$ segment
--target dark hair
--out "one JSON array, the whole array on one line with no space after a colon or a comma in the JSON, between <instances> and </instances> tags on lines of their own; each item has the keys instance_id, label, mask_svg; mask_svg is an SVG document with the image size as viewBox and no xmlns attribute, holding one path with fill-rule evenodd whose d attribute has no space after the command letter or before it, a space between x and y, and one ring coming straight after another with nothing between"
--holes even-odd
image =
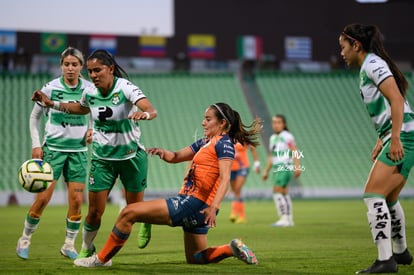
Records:
<instances>
[{"instance_id":1,"label":"dark hair","mask_svg":"<svg viewBox=\"0 0 414 275\"><path fill-rule=\"evenodd\" d=\"M287 124L286 117L283 115L281 114L277 114L273 116L276 118L280 118L282 121L284 125L284 130L289 131L288 126L287 128Z\"/></svg>"},{"instance_id":2,"label":"dark hair","mask_svg":"<svg viewBox=\"0 0 414 275\"><path fill-rule=\"evenodd\" d=\"M82 66L83 66L85 62L84 61L84 57L81 51L73 47L69 47L65 49L61 54L60 64L62 65L63 63L64 58L65 58L68 56L73 56L77 58Z\"/></svg>"},{"instance_id":3,"label":"dark hair","mask_svg":"<svg viewBox=\"0 0 414 275\"><path fill-rule=\"evenodd\" d=\"M87 59L88 60L96 59L100 61L103 65L112 66L113 64L114 68L114 76L118 77L127 78L128 78L128 75L122 67L117 63L112 54L105 50L99 49L91 53Z\"/></svg>"},{"instance_id":4,"label":"dark hair","mask_svg":"<svg viewBox=\"0 0 414 275\"><path fill-rule=\"evenodd\" d=\"M345 26L342 35L344 39L349 41L351 45L358 41L362 46L363 50L367 52L371 52L377 55L386 61L395 79L401 94L405 97L406 91L408 88L408 83L405 77L392 60L386 51L383 44L383 37L378 27L374 25L354 24L356 23Z\"/></svg>"},{"instance_id":5,"label":"dark hair","mask_svg":"<svg viewBox=\"0 0 414 275\"><path fill-rule=\"evenodd\" d=\"M260 144L258 140L257 134L261 132L262 128L262 121L260 118L256 118L251 125L244 125L238 112L232 109L228 104L224 103L215 103L209 107L214 110L215 114L218 119L223 119L226 121L228 129L228 135L232 140L234 144L238 142L244 145L251 145L255 147Z\"/></svg>"}]
</instances>

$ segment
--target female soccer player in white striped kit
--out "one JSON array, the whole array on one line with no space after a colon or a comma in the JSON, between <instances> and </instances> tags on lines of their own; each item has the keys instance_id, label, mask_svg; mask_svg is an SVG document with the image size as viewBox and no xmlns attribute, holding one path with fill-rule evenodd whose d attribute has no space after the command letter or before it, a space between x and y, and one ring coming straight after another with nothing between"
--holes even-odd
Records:
<instances>
[{"instance_id":1,"label":"female soccer player in white striped kit","mask_svg":"<svg viewBox=\"0 0 414 275\"><path fill-rule=\"evenodd\" d=\"M409 265L414 260L407 248L404 212L398 200L399 194L405 184L411 168L414 164L414 114L405 98L408 83L403 75L384 49L382 35L377 27L372 25L350 24L345 27L339 38L339 43L342 57L349 66L355 65L360 67L360 82L359 87L362 98L378 134L377 142L372 152L373 165L367 180L363 197L368 210L367 216L374 242L377 246L378 254L377 260L368 268L357 272L358 274L375 273L397 273L399 264Z\"/></svg>"},{"instance_id":2,"label":"female soccer player in white striped kit","mask_svg":"<svg viewBox=\"0 0 414 275\"><path fill-rule=\"evenodd\" d=\"M23 232L18 241L16 252L20 258L25 259L29 258L29 248L32 235L38 227L41 215L52 197L56 182L62 173L68 188L68 209L66 221L66 237L65 242L61 249L61 254L71 259L75 259L78 255L74 245L75 239L79 231L84 190L84 186L86 179L87 149L85 137L88 125L88 115L74 115L51 109L45 109L35 103L30 118L30 131L32 142L32 157L42 159L50 163L54 171L54 180L49 188L43 192L38 194L25 219ZM81 71L84 64L83 54L77 49L70 47L62 52L60 60L62 75L43 86L42 90L48 97L60 102L80 102L83 90L92 83L80 77ZM42 114L46 118L44 140L40 142L40 129Z\"/></svg>"},{"instance_id":3,"label":"female soccer player in white striped kit","mask_svg":"<svg viewBox=\"0 0 414 275\"><path fill-rule=\"evenodd\" d=\"M278 114L272 117L272 128L274 132L271 136L269 142L269 156L262 178L265 181L268 177L269 171L272 170L273 190L273 197L279 218L280 219L271 225L274 227L289 227L294 226L293 217L293 205L288 190L288 185L293 177L299 177L301 173L299 157L297 153L296 143L293 135L288 130L287 124L285 116L281 114Z\"/></svg>"},{"instance_id":4,"label":"female soccer player in white striped kit","mask_svg":"<svg viewBox=\"0 0 414 275\"><path fill-rule=\"evenodd\" d=\"M61 103L52 100L40 91L35 91L32 99L48 107L69 113L84 114L90 113L93 124L92 155L88 189L89 198L88 211L83 227L83 239L82 248L77 258L90 257L95 251L94 240L100 227L102 216L104 212L108 195L119 176L126 191L127 204L143 201L144 197L144 191L147 186L147 155L145 148L140 139L141 135L139 121L153 119L158 115L156 110L140 88L130 82L126 73L117 63L112 55L104 50L96 50L87 58L87 67L89 75L94 84L84 90L80 103ZM139 235L138 246L143 249L151 239L151 224L142 223Z\"/></svg>"}]
</instances>

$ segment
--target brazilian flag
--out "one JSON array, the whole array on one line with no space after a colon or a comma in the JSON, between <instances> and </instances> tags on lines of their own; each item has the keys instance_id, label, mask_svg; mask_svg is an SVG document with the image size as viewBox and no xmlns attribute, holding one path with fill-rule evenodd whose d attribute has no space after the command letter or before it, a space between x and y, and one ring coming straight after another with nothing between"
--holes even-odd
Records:
<instances>
[{"instance_id":1,"label":"brazilian flag","mask_svg":"<svg viewBox=\"0 0 414 275\"><path fill-rule=\"evenodd\" d=\"M41 36L41 52L44 53L53 53L60 54L67 46L67 38L66 34L52 33L42 33Z\"/></svg>"}]
</instances>

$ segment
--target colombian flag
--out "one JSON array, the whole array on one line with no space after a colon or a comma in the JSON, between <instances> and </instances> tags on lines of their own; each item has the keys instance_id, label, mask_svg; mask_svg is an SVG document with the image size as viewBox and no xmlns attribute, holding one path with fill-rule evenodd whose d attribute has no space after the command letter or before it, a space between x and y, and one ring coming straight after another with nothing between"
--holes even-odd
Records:
<instances>
[{"instance_id":1,"label":"colombian flag","mask_svg":"<svg viewBox=\"0 0 414 275\"><path fill-rule=\"evenodd\" d=\"M188 56L191 58L214 59L215 55L216 39L214 35L202 34L192 34L188 36Z\"/></svg>"},{"instance_id":2,"label":"colombian flag","mask_svg":"<svg viewBox=\"0 0 414 275\"><path fill-rule=\"evenodd\" d=\"M151 36L143 36L139 38L139 54L140 56L153 57L164 57L166 54L166 39L165 37Z\"/></svg>"}]
</instances>

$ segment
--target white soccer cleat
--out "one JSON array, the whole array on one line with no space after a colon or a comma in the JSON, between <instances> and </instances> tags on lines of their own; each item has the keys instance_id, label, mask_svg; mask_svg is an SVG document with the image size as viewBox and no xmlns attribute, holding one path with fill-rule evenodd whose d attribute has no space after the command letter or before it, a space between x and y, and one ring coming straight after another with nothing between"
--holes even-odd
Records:
<instances>
[{"instance_id":1,"label":"white soccer cleat","mask_svg":"<svg viewBox=\"0 0 414 275\"><path fill-rule=\"evenodd\" d=\"M273 227L290 227L294 225L293 221L292 221L287 217L289 216L282 216L279 220L271 225Z\"/></svg>"},{"instance_id":2,"label":"white soccer cleat","mask_svg":"<svg viewBox=\"0 0 414 275\"><path fill-rule=\"evenodd\" d=\"M284 221L280 220L270 225L273 227L289 227L294 225L291 225L288 221Z\"/></svg>"},{"instance_id":3,"label":"white soccer cleat","mask_svg":"<svg viewBox=\"0 0 414 275\"><path fill-rule=\"evenodd\" d=\"M74 249L74 245L64 244L60 250L60 253L64 256L68 258L73 260L77 258L78 254L75 248Z\"/></svg>"},{"instance_id":4,"label":"white soccer cleat","mask_svg":"<svg viewBox=\"0 0 414 275\"><path fill-rule=\"evenodd\" d=\"M104 263L99 260L96 254L95 254L91 256L90 257L77 259L74 261L74 265L80 267L92 268L97 267L108 267L112 266L112 260L110 260Z\"/></svg>"},{"instance_id":5,"label":"white soccer cleat","mask_svg":"<svg viewBox=\"0 0 414 275\"><path fill-rule=\"evenodd\" d=\"M31 241L20 238L19 239L17 243L16 252L17 256L25 260L29 258L29 250L30 242Z\"/></svg>"}]
</instances>

